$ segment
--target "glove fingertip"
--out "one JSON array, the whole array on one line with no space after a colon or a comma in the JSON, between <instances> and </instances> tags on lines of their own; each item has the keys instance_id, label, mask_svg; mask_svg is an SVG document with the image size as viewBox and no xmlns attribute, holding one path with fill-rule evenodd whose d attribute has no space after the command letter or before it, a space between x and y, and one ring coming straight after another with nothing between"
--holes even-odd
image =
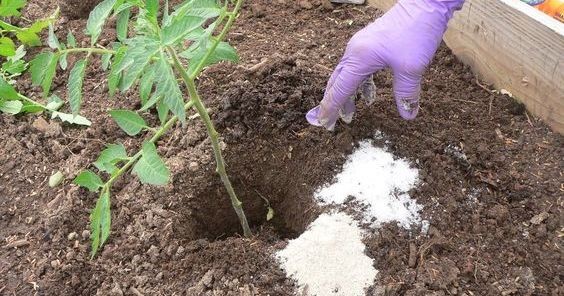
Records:
<instances>
[{"instance_id":1,"label":"glove fingertip","mask_svg":"<svg viewBox=\"0 0 564 296\"><path fill-rule=\"evenodd\" d=\"M309 111L306 115L306 119L310 125L321 127L322 125L319 120L319 116L320 106L317 106Z\"/></svg>"}]
</instances>

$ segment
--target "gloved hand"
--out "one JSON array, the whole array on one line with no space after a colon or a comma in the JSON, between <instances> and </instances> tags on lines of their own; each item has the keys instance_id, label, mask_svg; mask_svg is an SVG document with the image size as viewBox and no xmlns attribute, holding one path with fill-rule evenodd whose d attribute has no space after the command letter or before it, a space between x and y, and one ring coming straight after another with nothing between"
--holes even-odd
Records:
<instances>
[{"instance_id":1,"label":"gloved hand","mask_svg":"<svg viewBox=\"0 0 564 296\"><path fill-rule=\"evenodd\" d=\"M375 87L372 80L372 74L387 67L391 68L394 76L393 85L396 104L401 117L407 120L413 120L419 111L420 85L422 76L437 50L448 23L454 12L462 7L464 0L400 0L387 13L354 35L348 44L343 57L330 78L325 93L324 97L319 106L309 111L306 117L309 123L316 126L322 126L332 131L339 116L349 124L356 109L354 100L356 92L360 85L361 94L371 102Z\"/></svg>"}]
</instances>

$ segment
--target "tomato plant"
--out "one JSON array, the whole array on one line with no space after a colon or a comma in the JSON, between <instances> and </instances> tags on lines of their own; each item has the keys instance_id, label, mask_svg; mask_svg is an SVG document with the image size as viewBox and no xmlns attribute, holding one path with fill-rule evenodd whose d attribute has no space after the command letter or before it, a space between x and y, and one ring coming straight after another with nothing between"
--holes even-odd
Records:
<instances>
[{"instance_id":1,"label":"tomato plant","mask_svg":"<svg viewBox=\"0 0 564 296\"><path fill-rule=\"evenodd\" d=\"M170 180L170 172L158 153L156 145L158 140L179 121L184 125L187 121L186 111L194 109L205 124L207 132L211 140L218 173L227 191L234 209L238 216L245 236L251 234L241 203L237 197L226 172L219 141L219 135L197 90L196 79L205 67L223 61L238 62L236 50L224 40L240 11L243 0L219 2L215 0L186 0L170 11L168 1L161 5L158 0L104 0L92 10L85 29L90 38L90 47L85 48L77 47L72 34L68 34L66 42L61 42L54 34L50 34L49 43L52 50L41 53L32 62L32 76L34 82L42 87L45 95L49 94L52 79L58 64L62 69L67 69L67 55L72 54L81 55L70 71L68 85L68 99L73 114L78 116L83 99L82 89L85 72L94 55L100 55L103 68L108 71L107 78L110 97L137 87L142 108L136 110L111 110L110 115L124 132L131 136L144 135L145 139L137 153L129 154L123 145L118 143L107 146L93 165L94 169L82 171L75 179L75 183L100 194L90 215L92 256L103 246L110 234L111 220L110 200L112 184L126 172L131 171L143 184L164 185ZM108 48L100 47L97 43L105 23L112 17L116 18L117 40ZM156 110L159 121L159 125L151 128L144 118L150 110ZM185 99L178 81L184 84L188 93Z\"/></svg>"}]
</instances>

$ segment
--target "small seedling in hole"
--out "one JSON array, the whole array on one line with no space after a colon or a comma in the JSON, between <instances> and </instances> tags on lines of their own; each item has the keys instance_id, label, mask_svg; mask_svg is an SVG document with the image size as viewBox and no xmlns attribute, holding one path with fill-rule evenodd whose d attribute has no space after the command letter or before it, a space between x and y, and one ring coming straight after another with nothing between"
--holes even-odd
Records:
<instances>
[{"instance_id":1,"label":"small seedling in hole","mask_svg":"<svg viewBox=\"0 0 564 296\"><path fill-rule=\"evenodd\" d=\"M111 110L110 115L122 130L130 136L144 135L145 139L137 152L132 155L120 143L108 145L93 164L95 170L85 170L75 178L74 183L100 194L95 207L90 214L92 258L109 238L111 222L110 200L112 184L125 173L131 170L143 184L166 185L170 178L170 171L159 155L156 144L161 137L179 121L184 125L196 116L187 116L187 111L195 109L199 117L204 123L211 141L217 166L216 170L226 188L233 207L239 219L245 236L249 237L251 232L240 201L237 197L226 172L219 141L219 135L211 121L209 113L199 95L195 81L205 67L223 61L238 62L238 57L234 48L223 41L238 15L243 1L186 0L169 12L168 0L161 5L158 0L104 0L95 7L87 21L86 32L90 39L90 47L77 47L74 36L69 32L66 43L60 42L54 34L49 34L49 44L52 50L39 54L32 63L33 81L42 87L45 95L49 94L51 83L57 64L63 69L68 68L67 56L73 53L80 56L70 70L68 86L68 98L73 115L78 115L82 102L82 87L86 70L95 54L101 55L102 68L108 71L107 79L110 98L118 92L126 92L134 87L138 88L141 105L140 110ZM108 48L100 47L97 42L105 22L112 16L116 17L117 40ZM152 127L142 118L155 108L161 125ZM184 98L178 81L182 81L188 91L188 99Z\"/></svg>"},{"instance_id":2,"label":"small seedling in hole","mask_svg":"<svg viewBox=\"0 0 564 296\"><path fill-rule=\"evenodd\" d=\"M269 221L273 219L275 214L275 212L273 208L271 207L270 202L268 199L258 192L258 190L255 190L255 191L265 203L265 205L267 208L266 220Z\"/></svg>"}]
</instances>

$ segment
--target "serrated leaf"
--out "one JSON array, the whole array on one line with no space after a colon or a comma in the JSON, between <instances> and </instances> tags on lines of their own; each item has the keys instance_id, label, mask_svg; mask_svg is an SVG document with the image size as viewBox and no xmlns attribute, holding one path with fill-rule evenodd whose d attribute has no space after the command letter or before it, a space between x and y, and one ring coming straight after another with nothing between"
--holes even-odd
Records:
<instances>
[{"instance_id":1,"label":"serrated leaf","mask_svg":"<svg viewBox=\"0 0 564 296\"><path fill-rule=\"evenodd\" d=\"M138 176L140 180L143 184L160 185L164 185L168 183L170 176L170 172L163 161L159 156L156 148L154 144L150 142L146 142L143 146L142 151L142 156L139 160L135 165L133 169L133 173Z\"/></svg>"},{"instance_id":2,"label":"serrated leaf","mask_svg":"<svg viewBox=\"0 0 564 296\"><path fill-rule=\"evenodd\" d=\"M48 46L53 49L60 49L61 47L60 43L56 35L55 36L54 27L52 23L50 25L49 23L48 38Z\"/></svg>"},{"instance_id":3,"label":"serrated leaf","mask_svg":"<svg viewBox=\"0 0 564 296\"><path fill-rule=\"evenodd\" d=\"M147 102L148 101L153 88L155 73L153 68L152 67L148 69L147 69L144 74L143 74L139 83L139 90L141 102L141 105L144 106Z\"/></svg>"},{"instance_id":4,"label":"serrated leaf","mask_svg":"<svg viewBox=\"0 0 564 296\"><path fill-rule=\"evenodd\" d=\"M103 150L97 160L93 163L96 168L101 171L111 174L118 169L115 164L120 161L128 158L125 148L122 144L112 144L107 146L107 148Z\"/></svg>"},{"instance_id":5,"label":"serrated leaf","mask_svg":"<svg viewBox=\"0 0 564 296\"><path fill-rule=\"evenodd\" d=\"M187 34L194 30L198 29L206 20L206 18L195 16L186 15L182 16L175 16L171 17L170 23L162 28L161 40L162 44L166 45L170 45L175 44L179 41L184 39Z\"/></svg>"},{"instance_id":6,"label":"serrated leaf","mask_svg":"<svg viewBox=\"0 0 564 296\"><path fill-rule=\"evenodd\" d=\"M11 85L1 76L0 77L0 100L15 100L19 99L18 93L15 88Z\"/></svg>"},{"instance_id":7,"label":"serrated leaf","mask_svg":"<svg viewBox=\"0 0 564 296\"><path fill-rule=\"evenodd\" d=\"M14 56L16 53L16 47L14 43L10 38L6 37L1 37L0 40L0 56L9 57Z\"/></svg>"},{"instance_id":8,"label":"serrated leaf","mask_svg":"<svg viewBox=\"0 0 564 296\"><path fill-rule=\"evenodd\" d=\"M0 111L5 113L14 115L20 113L22 110L23 105L22 102L14 100L15 101L1 101L0 99Z\"/></svg>"},{"instance_id":9,"label":"serrated leaf","mask_svg":"<svg viewBox=\"0 0 564 296\"><path fill-rule=\"evenodd\" d=\"M184 108L184 102L183 97L173 71L171 67L167 61L165 56L161 54L160 60L156 62L156 89L153 95L159 98L162 98L163 102L175 115L179 117L179 120L183 123L185 122L186 116Z\"/></svg>"},{"instance_id":10,"label":"serrated leaf","mask_svg":"<svg viewBox=\"0 0 564 296\"><path fill-rule=\"evenodd\" d=\"M127 38L128 32L128 26L131 13L131 9L126 9L124 10L118 14L118 17L116 23L116 32L118 40L123 42Z\"/></svg>"},{"instance_id":11,"label":"serrated leaf","mask_svg":"<svg viewBox=\"0 0 564 296\"><path fill-rule=\"evenodd\" d=\"M86 118L82 116L78 115L69 114L56 111L53 111L51 117L52 119L59 118L61 121L66 122L72 124L88 126L91 126L92 123Z\"/></svg>"},{"instance_id":12,"label":"serrated leaf","mask_svg":"<svg viewBox=\"0 0 564 296\"><path fill-rule=\"evenodd\" d=\"M55 187L61 184L61 183L64 179L64 175L59 171L56 172L56 173L50 176L48 183L51 188Z\"/></svg>"},{"instance_id":13,"label":"serrated leaf","mask_svg":"<svg viewBox=\"0 0 564 296\"><path fill-rule=\"evenodd\" d=\"M50 91L53 80L56 73L57 66L59 58L59 54L55 54L51 55L51 60L50 60L44 73L45 75L41 84L43 91L43 97L47 97Z\"/></svg>"},{"instance_id":14,"label":"serrated leaf","mask_svg":"<svg viewBox=\"0 0 564 296\"><path fill-rule=\"evenodd\" d=\"M21 14L19 10L25 6L27 1L23 0L1 0L0 5L0 17L20 16Z\"/></svg>"},{"instance_id":15,"label":"serrated leaf","mask_svg":"<svg viewBox=\"0 0 564 296\"><path fill-rule=\"evenodd\" d=\"M73 115L78 115L82 101L82 91L84 76L85 75L86 61L84 58L76 62L73 68L70 73L69 78L68 89L70 106L73 113Z\"/></svg>"},{"instance_id":16,"label":"serrated leaf","mask_svg":"<svg viewBox=\"0 0 564 296\"><path fill-rule=\"evenodd\" d=\"M148 127L146 123L142 117L138 114L132 111L126 110L111 110L109 113L116 122L120 128L130 136L135 136L144 129Z\"/></svg>"},{"instance_id":17,"label":"serrated leaf","mask_svg":"<svg viewBox=\"0 0 564 296\"><path fill-rule=\"evenodd\" d=\"M41 44L41 40L38 34L29 29L22 29L16 33L16 37L19 41L28 46L40 46Z\"/></svg>"},{"instance_id":18,"label":"serrated leaf","mask_svg":"<svg viewBox=\"0 0 564 296\"><path fill-rule=\"evenodd\" d=\"M114 96L115 93L118 88L119 84L121 80L122 72L127 66L123 60L127 50L127 47L122 45L117 49L114 57L114 61L111 64L110 72L108 75L108 87L110 96Z\"/></svg>"},{"instance_id":19,"label":"serrated leaf","mask_svg":"<svg viewBox=\"0 0 564 296\"><path fill-rule=\"evenodd\" d=\"M98 199L94 208L90 215L91 237L91 257L93 258L96 254L99 249L106 241L110 234L111 222L110 195L109 190L103 190L103 191Z\"/></svg>"},{"instance_id":20,"label":"serrated leaf","mask_svg":"<svg viewBox=\"0 0 564 296\"><path fill-rule=\"evenodd\" d=\"M75 48L77 44L76 41L76 39L72 32L72 31L69 30L67 34L67 47L71 48Z\"/></svg>"},{"instance_id":21,"label":"serrated leaf","mask_svg":"<svg viewBox=\"0 0 564 296\"><path fill-rule=\"evenodd\" d=\"M52 52L44 52L39 54L31 61L30 66L31 75L32 81L34 85L41 85L45 77L45 73L48 66L54 55Z\"/></svg>"},{"instance_id":22,"label":"serrated leaf","mask_svg":"<svg viewBox=\"0 0 564 296\"><path fill-rule=\"evenodd\" d=\"M123 75L119 87L120 91L124 92L131 88L136 82L146 66L151 60L153 56L159 52L160 46L155 40L144 37L138 37L131 39L128 43L128 49L123 59L124 64L129 65L123 71Z\"/></svg>"},{"instance_id":23,"label":"serrated leaf","mask_svg":"<svg viewBox=\"0 0 564 296\"><path fill-rule=\"evenodd\" d=\"M204 67L212 65L222 61L238 62L239 58L235 49L230 45L226 42L220 42L214 51L207 59L203 64ZM190 52L188 51L181 53L181 56L190 60L190 64L187 71L190 75L194 75L197 67L203 59L209 49L200 48L195 52Z\"/></svg>"},{"instance_id":24,"label":"serrated leaf","mask_svg":"<svg viewBox=\"0 0 564 296\"><path fill-rule=\"evenodd\" d=\"M89 191L94 192L98 192L100 188L104 187L104 183L100 177L96 174L89 170L84 170L86 171L81 172L74 180L73 182L78 185L87 188Z\"/></svg>"},{"instance_id":25,"label":"serrated leaf","mask_svg":"<svg viewBox=\"0 0 564 296\"><path fill-rule=\"evenodd\" d=\"M86 29L87 35L91 36L91 44L95 44L100 36L103 26L110 14L117 0L105 0L100 3L92 10L90 14L87 22Z\"/></svg>"}]
</instances>

